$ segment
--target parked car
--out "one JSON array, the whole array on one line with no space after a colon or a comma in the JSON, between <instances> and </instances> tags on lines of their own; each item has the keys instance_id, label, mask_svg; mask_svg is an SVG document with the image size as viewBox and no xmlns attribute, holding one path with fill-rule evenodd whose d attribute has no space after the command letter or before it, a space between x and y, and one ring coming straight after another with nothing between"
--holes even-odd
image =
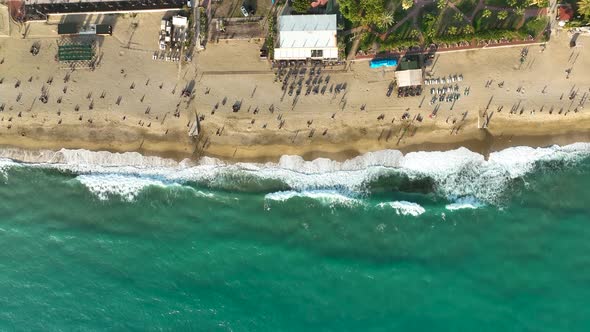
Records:
<instances>
[{"instance_id":1,"label":"parked car","mask_svg":"<svg viewBox=\"0 0 590 332\"><path fill-rule=\"evenodd\" d=\"M241 7L241 11L244 16L244 17L248 17L249 16L249 12L247 11L246 7L242 5Z\"/></svg>"}]
</instances>

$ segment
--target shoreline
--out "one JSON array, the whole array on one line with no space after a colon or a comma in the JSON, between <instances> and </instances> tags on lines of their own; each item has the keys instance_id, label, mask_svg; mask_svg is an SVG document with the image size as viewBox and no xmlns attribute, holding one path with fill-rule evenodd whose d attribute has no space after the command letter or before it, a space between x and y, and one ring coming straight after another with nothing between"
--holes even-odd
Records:
<instances>
[{"instance_id":1,"label":"shoreline","mask_svg":"<svg viewBox=\"0 0 590 332\"><path fill-rule=\"evenodd\" d=\"M474 121L466 122L460 126L464 127L459 135L449 135L449 128L445 128L432 124L419 127L416 135L402 140L400 144L380 142L375 138L363 138L344 143L340 141L314 144L298 145L284 143L274 144L260 144L244 145L237 147L233 144L223 145L211 145L203 156L216 158L228 162L277 162L282 155L297 155L307 161L319 158L326 158L336 161L344 161L366 153L384 150L398 150L404 154L421 151L428 152L453 150L463 147L482 155L487 159L490 153L500 151L511 147L526 146L535 148L556 145L562 146L580 142L590 142L590 116L579 116L552 122L540 122L502 118L495 119L491 127L487 129L477 129ZM347 134L339 133L338 137L347 137ZM382 127L373 127L368 130L377 130Z\"/></svg>"},{"instance_id":2,"label":"shoreline","mask_svg":"<svg viewBox=\"0 0 590 332\"><path fill-rule=\"evenodd\" d=\"M572 129L563 129L551 132L552 127L533 130L524 130L519 126L510 126L501 131L492 129L466 129L459 136L439 135L426 131L422 134L417 134L414 142L395 146L391 144L380 144L374 140L366 139L359 140L345 146L337 142L326 142L319 144L292 145L282 144L264 144L238 146L231 144L226 145L216 144L210 146L207 152L197 151L193 142L186 140L182 143L178 141L180 133L176 133L166 138L145 136L141 145L134 141L124 141L118 140L115 144L106 140L91 141L71 138L67 139L51 136L38 139L29 136L11 135L0 135L0 156L21 162L38 162L41 155L49 151L57 152L62 149L75 150L85 150L93 152L128 153L138 153L143 157L154 157L178 162L185 161L197 162L204 157L215 158L229 164L241 162L254 163L278 162L283 155L297 155L308 161L320 158L325 158L340 162L371 152L386 150L397 150L404 154L421 151L428 152L453 150L464 147L473 152L481 154L487 159L490 153L513 147L524 146L536 148L557 145L561 146L581 142L590 142L590 130L584 129L586 122L577 120ZM560 127L568 127L566 121L555 123Z\"/></svg>"}]
</instances>

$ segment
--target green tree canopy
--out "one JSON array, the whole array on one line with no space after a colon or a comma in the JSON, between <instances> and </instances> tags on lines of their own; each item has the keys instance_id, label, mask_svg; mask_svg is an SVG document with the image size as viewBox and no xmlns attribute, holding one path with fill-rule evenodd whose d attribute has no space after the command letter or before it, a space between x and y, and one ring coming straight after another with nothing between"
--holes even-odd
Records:
<instances>
[{"instance_id":1,"label":"green tree canopy","mask_svg":"<svg viewBox=\"0 0 590 332\"><path fill-rule=\"evenodd\" d=\"M470 35L468 34L473 34L475 31L473 26L468 24L469 25L465 25L462 29L463 34Z\"/></svg>"},{"instance_id":2,"label":"green tree canopy","mask_svg":"<svg viewBox=\"0 0 590 332\"><path fill-rule=\"evenodd\" d=\"M292 0L291 3L293 10L298 13L306 13L310 7L310 1L308 0Z\"/></svg>"},{"instance_id":3,"label":"green tree canopy","mask_svg":"<svg viewBox=\"0 0 590 332\"><path fill-rule=\"evenodd\" d=\"M376 21L376 24L379 28L384 29L385 29L393 25L394 21L394 18L392 13L383 13L381 17L377 23Z\"/></svg>"},{"instance_id":4,"label":"green tree canopy","mask_svg":"<svg viewBox=\"0 0 590 332\"><path fill-rule=\"evenodd\" d=\"M356 25L367 26L374 26L380 28L385 28L393 24L393 13L389 11L385 8L385 0L339 0L340 11L344 17Z\"/></svg>"},{"instance_id":5,"label":"green tree canopy","mask_svg":"<svg viewBox=\"0 0 590 332\"><path fill-rule=\"evenodd\" d=\"M414 2L413 0L402 0L402 8L405 10L407 10L413 6Z\"/></svg>"},{"instance_id":6,"label":"green tree canopy","mask_svg":"<svg viewBox=\"0 0 590 332\"><path fill-rule=\"evenodd\" d=\"M503 21L504 20L508 17L508 12L505 10L501 10L503 11L498 12L497 17L498 19Z\"/></svg>"},{"instance_id":7,"label":"green tree canopy","mask_svg":"<svg viewBox=\"0 0 590 332\"><path fill-rule=\"evenodd\" d=\"M578 8L578 12L582 15L587 18L590 18L590 0L581 0L577 2Z\"/></svg>"},{"instance_id":8,"label":"green tree canopy","mask_svg":"<svg viewBox=\"0 0 590 332\"><path fill-rule=\"evenodd\" d=\"M485 18L489 18L492 14L491 10L487 9L484 9L482 13L482 17Z\"/></svg>"}]
</instances>

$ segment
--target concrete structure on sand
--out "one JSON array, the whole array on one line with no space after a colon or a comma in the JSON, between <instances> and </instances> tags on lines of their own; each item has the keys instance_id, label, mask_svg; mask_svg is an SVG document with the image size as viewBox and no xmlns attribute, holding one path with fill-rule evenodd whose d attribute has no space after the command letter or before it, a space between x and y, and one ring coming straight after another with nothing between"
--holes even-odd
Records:
<instances>
[{"instance_id":1,"label":"concrete structure on sand","mask_svg":"<svg viewBox=\"0 0 590 332\"><path fill-rule=\"evenodd\" d=\"M26 0L22 2L21 18L14 18L18 21L22 20L27 21L45 21L51 15L70 15L75 14L90 15L124 13L153 12L163 12L181 9L187 4L187 0L86 0L82 1L58 0Z\"/></svg>"},{"instance_id":2,"label":"concrete structure on sand","mask_svg":"<svg viewBox=\"0 0 590 332\"><path fill-rule=\"evenodd\" d=\"M105 24L90 24L86 26L81 26L77 24L73 23L59 23L57 31L58 35L112 35L112 26Z\"/></svg>"}]
</instances>

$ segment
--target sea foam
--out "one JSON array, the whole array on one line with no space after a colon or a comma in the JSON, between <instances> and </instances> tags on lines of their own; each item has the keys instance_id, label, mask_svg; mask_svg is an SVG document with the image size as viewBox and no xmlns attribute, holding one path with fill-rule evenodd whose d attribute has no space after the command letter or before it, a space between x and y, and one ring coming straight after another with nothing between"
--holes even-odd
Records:
<instances>
[{"instance_id":1,"label":"sea foam","mask_svg":"<svg viewBox=\"0 0 590 332\"><path fill-rule=\"evenodd\" d=\"M76 177L76 180L83 184L88 190L97 196L100 200L106 200L111 196L116 195L128 201L133 201L140 192L146 187L151 186L166 187L165 183L161 181L147 178L130 176L117 174L100 174L96 175L80 175Z\"/></svg>"},{"instance_id":2,"label":"sea foam","mask_svg":"<svg viewBox=\"0 0 590 332\"><path fill-rule=\"evenodd\" d=\"M425 208L418 204L413 202L403 201L393 201L395 202L379 203L377 206L381 208L390 207L394 209L398 215L408 215L416 217L426 212Z\"/></svg>"},{"instance_id":3,"label":"sea foam","mask_svg":"<svg viewBox=\"0 0 590 332\"><path fill-rule=\"evenodd\" d=\"M1 158L0 156L0 174L2 174L5 178L7 175L7 170L11 169L11 168L19 166L19 164L10 159L6 158Z\"/></svg>"},{"instance_id":4,"label":"sea foam","mask_svg":"<svg viewBox=\"0 0 590 332\"><path fill-rule=\"evenodd\" d=\"M341 162L323 158L307 161L298 156L282 156L277 163L228 163L218 159L205 157L197 161L185 160L178 162L170 159L146 156L136 153L93 152L85 150L38 151L34 152L11 149L0 150L0 157L24 161L31 167L53 168L77 174L77 180L102 199L111 195L119 195L129 199L135 198L140 191L149 186L183 185L192 182L214 189L230 189L254 183L281 183L283 188L267 188L270 192L287 190L288 194L271 194L267 199L283 195L299 196L304 195L308 197L336 193L350 198L350 193L362 194L367 192L369 184L385 176L406 175L410 180L431 178L436 193L454 202L457 198L471 197L483 203L494 204L513 180L531 172L539 161L558 160L574 161L590 155L590 143L577 143L561 147L553 146L544 148L514 147L490 154L487 160L481 155L464 148L442 152L414 152L404 155L398 150L385 150L372 152ZM0 172L20 164L0 159ZM450 204L451 208L458 206Z\"/></svg>"},{"instance_id":5,"label":"sea foam","mask_svg":"<svg viewBox=\"0 0 590 332\"><path fill-rule=\"evenodd\" d=\"M483 204L473 197L464 197L456 200L452 203L451 204L447 204L445 208L448 210L452 211L464 209L477 209L483 206L485 204Z\"/></svg>"},{"instance_id":6,"label":"sea foam","mask_svg":"<svg viewBox=\"0 0 590 332\"><path fill-rule=\"evenodd\" d=\"M361 204L360 200L346 195L340 192L331 190L318 190L314 191L305 191L301 192L295 191L287 191L275 192L265 195L265 200L278 201L280 202L289 200L295 198L305 198L315 200L327 205L333 206L336 205L341 205L348 206Z\"/></svg>"}]
</instances>

